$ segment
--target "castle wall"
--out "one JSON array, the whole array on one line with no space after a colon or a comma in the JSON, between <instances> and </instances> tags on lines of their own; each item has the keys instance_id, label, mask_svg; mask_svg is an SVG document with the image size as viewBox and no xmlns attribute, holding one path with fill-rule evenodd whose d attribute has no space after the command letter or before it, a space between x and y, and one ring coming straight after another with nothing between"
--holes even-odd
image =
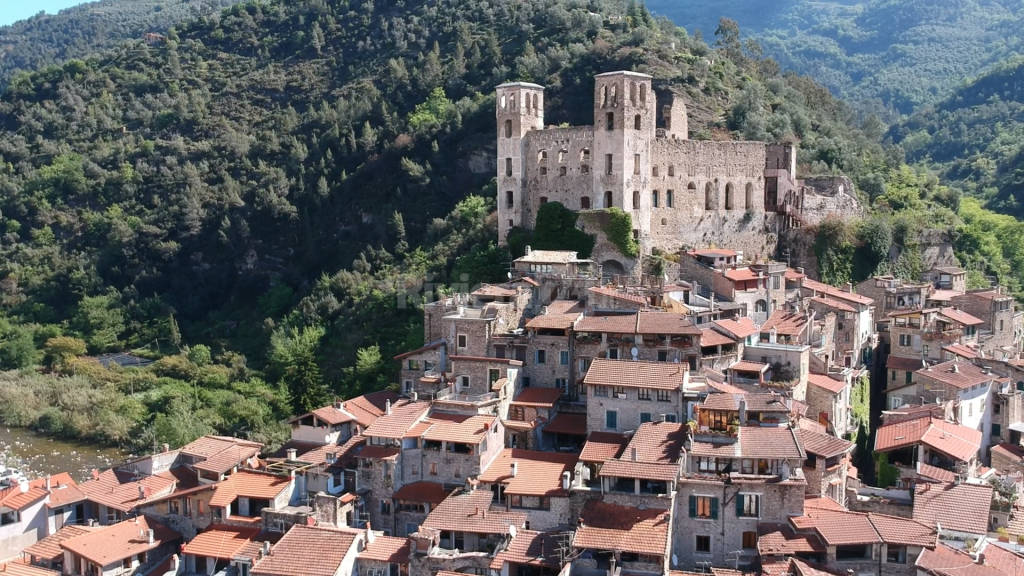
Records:
<instances>
[{"instance_id":1,"label":"castle wall","mask_svg":"<svg viewBox=\"0 0 1024 576\"><path fill-rule=\"evenodd\" d=\"M572 127L568 128L552 128L528 133L524 139L524 146L526 193L523 216L525 225L531 229L535 224L537 212L543 201L559 202L571 210L579 210L603 208L602 199L592 188L591 172L594 168L593 151L593 127Z\"/></svg>"}]
</instances>

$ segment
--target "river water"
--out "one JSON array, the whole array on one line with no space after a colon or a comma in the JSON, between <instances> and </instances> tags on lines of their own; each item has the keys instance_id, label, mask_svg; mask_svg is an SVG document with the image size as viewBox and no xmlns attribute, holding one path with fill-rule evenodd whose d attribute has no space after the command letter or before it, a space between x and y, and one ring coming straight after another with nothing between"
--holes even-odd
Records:
<instances>
[{"instance_id":1,"label":"river water","mask_svg":"<svg viewBox=\"0 0 1024 576\"><path fill-rule=\"evenodd\" d=\"M22 428L8 428L0 425L0 465L17 468L29 478L34 478L66 471L77 481L82 481L90 477L90 470L108 468L125 460L130 455L118 449L78 442L50 438Z\"/></svg>"}]
</instances>

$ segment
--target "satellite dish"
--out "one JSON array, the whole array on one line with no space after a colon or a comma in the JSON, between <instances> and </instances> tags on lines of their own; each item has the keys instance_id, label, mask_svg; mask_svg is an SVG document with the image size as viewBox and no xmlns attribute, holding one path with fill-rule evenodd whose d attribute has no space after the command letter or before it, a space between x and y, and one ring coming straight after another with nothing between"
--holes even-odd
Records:
<instances>
[{"instance_id":1,"label":"satellite dish","mask_svg":"<svg viewBox=\"0 0 1024 576\"><path fill-rule=\"evenodd\" d=\"M637 360L638 358L638 352L639 354L638 348L634 346L634 347L631 348L630 352L633 360Z\"/></svg>"},{"instance_id":2,"label":"satellite dish","mask_svg":"<svg viewBox=\"0 0 1024 576\"><path fill-rule=\"evenodd\" d=\"M512 274L510 270L508 273L507 271L507 278L510 279L512 278Z\"/></svg>"}]
</instances>

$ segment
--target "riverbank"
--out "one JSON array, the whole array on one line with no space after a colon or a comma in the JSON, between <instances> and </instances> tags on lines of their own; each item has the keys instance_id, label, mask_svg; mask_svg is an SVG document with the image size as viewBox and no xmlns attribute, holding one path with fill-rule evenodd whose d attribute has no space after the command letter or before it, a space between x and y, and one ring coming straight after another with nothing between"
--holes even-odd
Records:
<instances>
[{"instance_id":1,"label":"riverbank","mask_svg":"<svg viewBox=\"0 0 1024 576\"><path fill-rule=\"evenodd\" d=\"M30 478L39 477L66 471L77 481L82 481L90 477L91 470L108 468L128 458L130 454L119 449L46 437L29 429L0 426L0 464L19 469Z\"/></svg>"}]
</instances>

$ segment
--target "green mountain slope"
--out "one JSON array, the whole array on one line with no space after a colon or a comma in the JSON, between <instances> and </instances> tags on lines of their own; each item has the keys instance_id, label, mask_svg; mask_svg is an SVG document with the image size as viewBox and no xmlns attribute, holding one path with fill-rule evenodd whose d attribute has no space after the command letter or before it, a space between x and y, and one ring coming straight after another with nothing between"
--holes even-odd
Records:
<instances>
[{"instance_id":1,"label":"green mountain slope","mask_svg":"<svg viewBox=\"0 0 1024 576\"><path fill-rule=\"evenodd\" d=\"M0 89L19 70L31 71L47 65L58 64L71 58L80 58L100 50L114 47L127 39L140 38L147 33L163 33L175 24L203 14L215 13L239 0L99 0L63 10L57 15L41 14L8 26L0 27Z\"/></svg>"},{"instance_id":2,"label":"green mountain slope","mask_svg":"<svg viewBox=\"0 0 1024 576\"><path fill-rule=\"evenodd\" d=\"M936 168L945 180L967 192L986 200L991 208L1024 218L1024 149L1024 60L1017 59L1009 62L967 84L939 103L922 109L891 129L888 137L905 149L908 160L925 163Z\"/></svg>"},{"instance_id":3,"label":"green mountain slope","mask_svg":"<svg viewBox=\"0 0 1024 576\"><path fill-rule=\"evenodd\" d=\"M1024 21L1024 9L1017 0L953 0L938 2L923 0L788 0L768 5L757 0L716 1L712 0L649 0L646 5L655 13L667 15L679 25L701 29L707 38L713 35L720 17L732 18L763 47L765 53L778 61L782 67L812 76L842 98L857 104L859 108L880 111L888 108L907 115L919 105L942 99L965 78L1022 51L1022 38L1019 31Z\"/></svg>"}]
</instances>

